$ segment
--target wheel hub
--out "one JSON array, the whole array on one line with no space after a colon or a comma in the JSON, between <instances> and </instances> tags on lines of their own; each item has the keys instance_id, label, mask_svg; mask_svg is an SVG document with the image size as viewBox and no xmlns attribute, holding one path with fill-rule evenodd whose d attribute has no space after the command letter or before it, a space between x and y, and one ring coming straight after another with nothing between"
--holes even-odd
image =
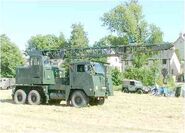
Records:
<instances>
[{"instance_id":1,"label":"wheel hub","mask_svg":"<svg viewBox=\"0 0 185 133\"><path fill-rule=\"evenodd\" d=\"M37 101L37 97L34 95L32 95L31 98L32 102L36 102Z\"/></svg>"},{"instance_id":2,"label":"wheel hub","mask_svg":"<svg viewBox=\"0 0 185 133\"><path fill-rule=\"evenodd\" d=\"M23 98L21 94L17 94L19 95L17 97L18 101L22 101Z\"/></svg>"},{"instance_id":3,"label":"wheel hub","mask_svg":"<svg viewBox=\"0 0 185 133\"><path fill-rule=\"evenodd\" d=\"M75 99L76 104L78 104L78 105L82 103L82 101L81 97L77 96Z\"/></svg>"}]
</instances>

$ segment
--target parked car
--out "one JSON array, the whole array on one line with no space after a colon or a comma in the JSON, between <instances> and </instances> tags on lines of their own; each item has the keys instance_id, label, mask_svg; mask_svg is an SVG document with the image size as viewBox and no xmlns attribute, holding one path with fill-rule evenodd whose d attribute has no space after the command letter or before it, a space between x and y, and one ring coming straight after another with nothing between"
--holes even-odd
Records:
<instances>
[{"instance_id":1,"label":"parked car","mask_svg":"<svg viewBox=\"0 0 185 133\"><path fill-rule=\"evenodd\" d=\"M141 81L126 79L124 79L122 85L122 91L126 93L133 92L135 92L139 94L146 93L150 92L149 91L149 88L145 86L144 87Z\"/></svg>"},{"instance_id":2,"label":"parked car","mask_svg":"<svg viewBox=\"0 0 185 133\"><path fill-rule=\"evenodd\" d=\"M13 78L0 78L0 90L10 89L14 84L15 86L15 79Z\"/></svg>"},{"instance_id":3,"label":"parked car","mask_svg":"<svg viewBox=\"0 0 185 133\"><path fill-rule=\"evenodd\" d=\"M185 83L183 84L179 84L175 89L175 96L177 97L181 97L179 96L184 97L185 97Z\"/></svg>"}]
</instances>

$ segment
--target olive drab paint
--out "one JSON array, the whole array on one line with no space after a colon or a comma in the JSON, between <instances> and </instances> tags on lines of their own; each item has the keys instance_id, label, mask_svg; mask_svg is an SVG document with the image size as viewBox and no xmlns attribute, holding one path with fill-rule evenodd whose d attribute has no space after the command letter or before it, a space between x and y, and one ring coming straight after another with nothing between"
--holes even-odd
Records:
<instances>
[{"instance_id":1,"label":"olive drab paint","mask_svg":"<svg viewBox=\"0 0 185 133\"><path fill-rule=\"evenodd\" d=\"M166 42L165 44L153 45L146 45L148 44L140 45L123 45L115 46L99 47L77 48L71 48L51 50L46 50L40 51L35 49L31 49L27 51L30 58L28 66L17 67L16 72L16 83L15 87L12 92L12 97L15 103L19 104L26 103L32 104L49 103L60 103L61 100L65 100L69 104L78 107L86 106L87 104L94 105L102 105L106 97L113 95L111 75L106 71L108 70L106 65L101 63L86 61L77 62L74 60L80 60L89 59L103 57L116 56L120 56L125 57L134 52L132 51L137 51L145 53L150 53L154 51L163 51L171 49L174 45ZM52 65L51 62L52 59L66 59L73 60L72 63L64 62L61 67Z\"/></svg>"},{"instance_id":2,"label":"olive drab paint","mask_svg":"<svg viewBox=\"0 0 185 133\"><path fill-rule=\"evenodd\" d=\"M48 101L53 100L63 100L70 101L71 96L73 92L77 90L82 92L87 96L89 100L93 99L106 98L109 96L113 95L112 86L110 75L107 74L107 70L105 65L100 63L92 62L77 62L71 63L68 65L62 65L62 67L55 66L51 64L48 58L48 57L40 55L31 55L29 60L29 64L30 65L26 66L17 67L16 72L16 86L13 92L12 96L15 97L14 95L16 91L16 90L20 89L25 91L28 96L29 92L34 89L38 91L42 95L43 99L45 99L44 103L48 103Z\"/></svg>"}]
</instances>

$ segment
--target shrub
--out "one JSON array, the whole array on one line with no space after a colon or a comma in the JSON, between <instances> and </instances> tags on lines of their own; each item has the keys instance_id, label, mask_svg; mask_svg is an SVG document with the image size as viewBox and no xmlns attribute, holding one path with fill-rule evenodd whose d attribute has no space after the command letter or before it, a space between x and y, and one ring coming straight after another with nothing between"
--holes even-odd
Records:
<instances>
[{"instance_id":1,"label":"shrub","mask_svg":"<svg viewBox=\"0 0 185 133\"><path fill-rule=\"evenodd\" d=\"M117 86L121 84L122 79L122 75L120 71L116 68L115 68L113 69L112 69L111 73L113 84L113 85Z\"/></svg>"}]
</instances>

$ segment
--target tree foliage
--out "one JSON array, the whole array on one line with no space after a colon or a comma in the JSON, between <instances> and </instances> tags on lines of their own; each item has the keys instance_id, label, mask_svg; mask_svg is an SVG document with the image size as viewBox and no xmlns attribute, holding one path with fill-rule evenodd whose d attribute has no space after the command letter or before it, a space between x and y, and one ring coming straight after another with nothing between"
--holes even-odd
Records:
<instances>
[{"instance_id":1,"label":"tree foliage","mask_svg":"<svg viewBox=\"0 0 185 133\"><path fill-rule=\"evenodd\" d=\"M73 24L72 27L71 36L69 41L71 48L87 47L88 47L88 43L89 43L87 36L87 34L84 30L84 29L83 25L79 23L80 24Z\"/></svg>"},{"instance_id":2,"label":"tree foliage","mask_svg":"<svg viewBox=\"0 0 185 133\"><path fill-rule=\"evenodd\" d=\"M128 39L124 37L115 36L111 35L107 35L109 36L106 36L102 38L97 42L94 42L96 43L92 46L97 47L112 46L125 45L128 43Z\"/></svg>"},{"instance_id":3,"label":"tree foliage","mask_svg":"<svg viewBox=\"0 0 185 133\"><path fill-rule=\"evenodd\" d=\"M121 84L122 79L122 75L120 71L116 68L115 68L113 69L112 69L111 73L113 84L113 85L117 86Z\"/></svg>"},{"instance_id":4,"label":"tree foliage","mask_svg":"<svg viewBox=\"0 0 185 133\"><path fill-rule=\"evenodd\" d=\"M141 44L146 42L155 43L159 43L163 41L162 38L162 34L163 34L160 29L160 28L152 24L153 25L148 24L144 18L144 16L142 12L142 6L135 0L131 0L128 2L126 2L117 6L110 11L104 14L102 18L101 18L103 22L103 25L108 27L109 30L116 33L120 37L124 37L128 38L128 42L126 43L134 43Z\"/></svg>"},{"instance_id":5,"label":"tree foliage","mask_svg":"<svg viewBox=\"0 0 185 133\"><path fill-rule=\"evenodd\" d=\"M147 28L146 30L147 25L146 21L143 19L142 8L136 1L131 0L130 2L127 2L123 4L120 4L110 11L104 14L104 15L102 18L103 24L109 27L107 28L114 32L115 32L120 36L126 36L129 40L131 42L138 42L136 43L144 42L145 39L147 35Z\"/></svg>"},{"instance_id":6,"label":"tree foliage","mask_svg":"<svg viewBox=\"0 0 185 133\"><path fill-rule=\"evenodd\" d=\"M0 36L1 50L1 74L0 76L3 77L8 77L6 78L14 77L16 72L16 67L23 64L24 62L24 60L20 51L16 45L12 42L10 40L7 36L3 34L3 35Z\"/></svg>"},{"instance_id":7,"label":"tree foliage","mask_svg":"<svg viewBox=\"0 0 185 133\"><path fill-rule=\"evenodd\" d=\"M39 35L33 36L29 39L28 44L27 50L34 48L37 49L41 50L42 49L56 49L64 47L66 44L67 43L63 34L64 33L60 33L60 36L58 37L54 35L49 34L47 35Z\"/></svg>"},{"instance_id":8,"label":"tree foliage","mask_svg":"<svg viewBox=\"0 0 185 133\"><path fill-rule=\"evenodd\" d=\"M160 28L155 25L151 24L149 30L149 36L147 40L147 43L152 44L162 43L163 41L163 34L160 29Z\"/></svg>"},{"instance_id":9,"label":"tree foliage","mask_svg":"<svg viewBox=\"0 0 185 133\"><path fill-rule=\"evenodd\" d=\"M153 85L156 81L156 80L159 76L160 71L158 67L157 69L158 63L159 62L154 62L150 67L145 65L145 66L139 68L137 67L129 67L124 73L124 77L128 79L134 79L142 81L143 84L146 85Z\"/></svg>"},{"instance_id":10,"label":"tree foliage","mask_svg":"<svg viewBox=\"0 0 185 133\"><path fill-rule=\"evenodd\" d=\"M103 17L100 19L103 21L103 25L109 27L107 28L118 36L118 38L124 38L125 42L124 40L123 43L118 42L122 45L127 44L128 46L131 42L133 46L134 45L138 45L153 44L162 43L163 41L163 34L160 29L160 28L156 26L153 24L148 24L144 17L142 10L142 7L137 0L128 0L130 1L121 4L117 6L108 12L104 13ZM155 77L154 73L152 69L157 69L157 66L156 68L146 67L147 61L148 58L152 56L152 54L149 54L137 52L133 52L132 55L132 62L133 66L128 69L125 73L125 78L135 79L140 80L144 82L144 84L150 84L155 81L153 77Z\"/></svg>"}]
</instances>

